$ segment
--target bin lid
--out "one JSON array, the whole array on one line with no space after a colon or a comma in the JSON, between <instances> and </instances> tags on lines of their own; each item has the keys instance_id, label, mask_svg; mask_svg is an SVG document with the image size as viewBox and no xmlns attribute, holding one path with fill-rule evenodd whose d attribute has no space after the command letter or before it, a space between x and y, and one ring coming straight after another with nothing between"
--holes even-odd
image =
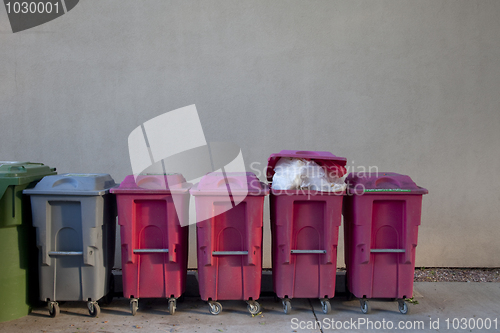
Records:
<instances>
[{"instance_id":1,"label":"bin lid","mask_svg":"<svg viewBox=\"0 0 500 333\"><path fill-rule=\"evenodd\" d=\"M42 163L37 163L18 161L0 161L0 182L6 182L13 183L9 185L18 185L31 182L35 180L40 179L47 175L51 175L56 174L55 169L45 165Z\"/></svg>"},{"instance_id":2,"label":"bin lid","mask_svg":"<svg viewBox=\"0 0 500 333\"><path fill-rule=\"evenodd\" d=\"M284 157L297 158L312 160L324 168L327 173L334 172L340 177L344 176L346 172L345 166L347 162L347 159L343 157L338 157L334 155L330 152L324 151L311 151L289 150L281 150L279 153L271 154L268 160L268 165L266 171L267 180L271 182L275 172L274 170L276 165L280 158Z\"/></svg>"},{"instance_id":3,"label":"bin lid","mask_svg":"<svg viewBox=\"0 0 500 333\"><path fill-rule=\"evenodd\" d=\"M199 183L190 190L191 195L197 196L198 195L223 195L227 196L229 192L232 195L243 195L264 196L269 194L269 187L258 179L254 173L250 172L226 172L225 174L221 172L211 172L202 177Z\"/></svg>"},{"instance_id":4,"label":"bin lid","mask_svg":"<svg viewBox=\"0 0 500 333\"><path fill-rule=\"evenodd\" d=\"M103 195L109 192L110 188L117 186L113 179L109 174L95 173L97 174L81 173L66 173L66 174L47 176L42 179L33 189L25 190L22 192L29 195L85 195L92 196Z\"/></svg>"},{"instance_id":5,"label":"bin lid","mask_svg":"<svg viewBox=\"0 0 500 333\"><path fill-rule=\"evenodd\" d=\"M388 194L386 193L405 194L427 194L428 190L424 188L417 186L413 180L409 176L391 172L379 172L377 173L351 173L347 176L346 181L349 193L354 194L373 193Z\"/></svg>"},{"instance_id":6,"label":"bin lid","mask_svg":"<svg viewBox=\"0 0 500 333\"><path fill-rule=\"evenodd\" d=\"M118 187L111 189L111 193L118 194L158 194L181 193L187 193L192 184L186 182L185 178L180 174L177 173L173 174L140 174L136 176L132 175L128 175Z\"/></svg>"},{"instance_id":7,"label":"bin lid","mask_svg":"<svg viewBox=\"0 0 500 333\"><path fill-rule=\"evenodd\" d=\"M47 175L55 175L56 173L55 168L51 168L41 163L37 163L18 161L0 161L0 198L2 197L8 187L17 185L28 184L34 181L38 181Z\"/></svg>"}]
</instances>

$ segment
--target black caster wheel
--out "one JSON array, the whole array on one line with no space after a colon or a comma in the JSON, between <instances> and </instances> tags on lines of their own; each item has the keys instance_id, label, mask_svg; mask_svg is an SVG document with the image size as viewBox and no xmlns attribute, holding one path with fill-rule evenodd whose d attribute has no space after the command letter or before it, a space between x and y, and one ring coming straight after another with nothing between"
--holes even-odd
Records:
<instances>
[{"instance_id":1,"label":"black caster wheel","mask_svg":"<svg viewBox=\"0 0 500 333\"><path fill-rule=\"evenodd\" d=\"M60 310L58 302L50 302L48 303L49 313L50 317L54 318L60 314Z\"/></svg>"},{"instance_id":2,"label":"black caster wheel","mask_svg":"<svg viewBox=\"0 0 500 333\"><path fill-rule=\"evenodd\" d=\"M327 314L331 312L331 304L329 300L329 299L324 298L326 299L321 299L322 310L324 314Z\"/></svg>"},{"instance_id":3,"label":"black caster wheel","mask_svg":"<svg viewBox=\"0 0 500 333\"><path fill-rule=\"evenodd\" d=\"M218 302L214 301L210 301L212 302L209 302L209 310L212 315L216 315L220 314L222 310L222 305Z\"/></svg>"},{"instance_id":4,"label":"black caster wheel","mask_svg":"<svg viewBox=\"0 0 500 333\"><path fill-rule=\"evenodd\" d=\"M261 312L261 308L260 304L256 301L249 301L247 305L248 312L249 311L252 315L256 315Z\"/></svg>"},{"instance_id":5,"label":"black caster wheel","mask_svg":"<svg viewBox=\"0 0 500 333\"><path fill-rule=\"evenodd\" d=\"M369 302L365 299L362 299L361 298L360 303L361 310L363 314L366 314L370 313L371 309Z\"/></svg>"},{"instance_id":6,"label":"black caster wheel","mask_svg":"<svg viewBox=\"0 0 500 333\"><path fill-rule=\"evenodd\" d=\"M286 298L282 300L283 308L283 310L285 314L289 314L290 313L292 308L291 301L290 299Z\"/></svg>"},{"instance_id":7,"label":"black caster wheel","mask_svg":"<svg viewBox=\"0 0 500 333\"><path fill-rule=\"evenodd\" d=\"M409 308L406 302L402 300L399 300L398 303L398 308L400 312L400 313L405 315L409 313Z\"/></svg>"},{"instance_id":8,"label":"black caster wheel","mask_svg":"<svg viewBox=\"0 0 500 333\"><path fill-rule=\"evenodd\" d=\"M89 313L91 317L98 317L100 313L100 308L99 304L95 301L91 301L87 303L87 308L88 306Z\"/></svg>"},{"instance_id":9,"label":"black caster wheel","mask_svg":"<svg viewBox=\"0 0 500 333\"><path fill-rule=\"evenodd\" d=\"M131 299L130 302L130 307L131 313L134 317L136 315L138 308L138 299Z\"/></svg>"},{"instance_id":10,"label":"black caster wheel","mask_svg":"<svg viewBox=\"0 0 500 333\"><path fill-rule=\"evenodd\" d=\"M169 313L172 315L174 315L176 310L176 299L174 298L170 298L168 302L169 308Z\"/></svg>"}]
</instances>

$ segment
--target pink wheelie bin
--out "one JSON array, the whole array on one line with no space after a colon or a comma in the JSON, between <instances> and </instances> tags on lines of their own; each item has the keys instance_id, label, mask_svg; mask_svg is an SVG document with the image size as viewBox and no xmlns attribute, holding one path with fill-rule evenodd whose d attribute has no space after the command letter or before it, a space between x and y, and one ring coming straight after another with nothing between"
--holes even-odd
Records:
<instances>
[{"instance_id":1,"label":"pink wheelie bin","mask_svg":"<svg viewBox=\"0 0 500 333\"><path fill-rule=\"evenodd\" d=\"M260 306L257 300L260 295L262 267L262 252L263 208L264 198L269 192L267 185L260 182L254 173L226 173L214 172L204 176L198 184L192 188L190 192L195 198L197 221L197 256L199 289L202 300L208 301L210 314L217 315L222 311L222 305L217 301L222 300L245 300L250 313L255 314L260 313Z\"/></svg>"},{"instance_id":2,"label":"pink wheelie bin","mask_svg":"<svg viewBox=\"0 0 500 333\"><path fill-rule=\"evenodd\" d=\"M118 220L120 227L122 262L123 296L130 299L130 307L132 315L137 314L139 298L168 298L169 313L173 315L176 309L176 301L185 291L187 268L188 238L188 216L190 184L185 183L184 177L178 173L170 175L140 175L136 177L132 175L126 177L119 187L112 189L117 198Z\"/></svg>"},{"instance_id":3,"label":"pink wheelie bin","mask_svg":"<svg viewBox=\"0 0 500 333\"><path fill-rule=\"evenodd\" d=\"M275 189L271 184L270 203L272 242L272 266L274 292L282 301L284 313L288 314L291 310L291 299L296 298L320 298L323 312L328 314L331 310L331 305L329 299L335 295L338 231L341 221L342 202L345 191L327 192L308 190L285 190ZM346 158L338 157L329 152L317 151L303 151L283 150L279 153L273 154L268 158L267 179L271 182L275 173L275 166L281 158L296 158L317 162L328 174L334 174L340 177L345 174Z\"/></svg>"},{"instance_id":4,"label":"pink wheelie bin","mask_svg":"<svg viewBox=\"0 0 500 333\"><path fill-rule=\"evenodd\" d=\"M427 190L416 185L409 176L393 173L380 173L349 174L346 180L348 187L348 192L344 200L343 212L344 218L346 277L347 290L349 297L354 296L360 299L361 311L366 314L370 311L369 299L381 299L397 301L399 310L402 314L406 314L410 311L405 299L412 297L418 229L421 221L421 215L422 195L427 194Z\"/></svg>"}]
</instances>

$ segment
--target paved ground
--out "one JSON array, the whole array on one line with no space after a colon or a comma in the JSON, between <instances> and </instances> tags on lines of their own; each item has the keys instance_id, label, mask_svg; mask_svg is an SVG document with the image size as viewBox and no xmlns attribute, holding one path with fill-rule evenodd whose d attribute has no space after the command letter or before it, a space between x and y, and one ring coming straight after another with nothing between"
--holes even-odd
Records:
<instances>
[{"instance_id":1,"label":"paved ground","mask_svg":"<svg viewBox=\"0 0 500 333\"><path fill-rule=\"evenodd\" d=\"M0 332L139 332L318 332L341 331L374 332L388 332L391 324L395 330L400 323L412 331L455 332L500 331L500 283L424 282L415 284L415 299L419 304L410 304L410 314L404 316L398 312L397 302L371 302L372 312L368 315L361 314L358 300L348 301L340 295L331 300L333 311L327 315L322 313L319 300L297 299L292 300L293 310L288 316L283 313L281 303L277 303L270 295L261 298L262 314L254 317L247 311L245 301L222 301L223 309L222 313L216 316L209 314L207 304L196 297L186 297L185 301L178 304L177 311L173 316L168 313L168 303L164 300L141 300L139 311L136 316L130 316L128 299L117 298L109 306L103 306L100 316L96 318L89 317L84 303L67 302L61 305L61 314L56 318L49 318L47 308L38 308L26 317L0 324ZM472 318L466 324L453 318ZM331 329L332 321L334 326L342 324L343 329ZM484 329L478 331L477 326L482 324ZM318 321L323 324L321 328L314 323ZM445 320L449 318L449 330ZM485 330L485 326L491 325L489 330ZM472 323L477 327L471 328Z\"/></svg>"}]
</instances>

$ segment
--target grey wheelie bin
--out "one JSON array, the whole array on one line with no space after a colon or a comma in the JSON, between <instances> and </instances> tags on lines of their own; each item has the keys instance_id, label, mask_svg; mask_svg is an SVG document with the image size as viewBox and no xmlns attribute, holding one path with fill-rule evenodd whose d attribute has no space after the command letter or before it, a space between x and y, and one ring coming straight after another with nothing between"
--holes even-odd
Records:
<instances>
[{"instance_id":1,"label":"grey wheelie bin","mask_svg":"<svg viewBox=\"0 0 500 333\"><path fill-rule=\"evenodd\" d=\"M112 271L114 260L116 213L116 200L109 190L116 185L109 174L62 174L62 175L44 177L34 188L23 192L31 196L33 223L37 232L37 245L39 249L40 300L48 302L50 316L55 317L59 312L59 301L85 301L91 316L96 317L101 312L97 301L103 298L107 302L111 301L114 285Z\"/></svg>"}]
</instances>

